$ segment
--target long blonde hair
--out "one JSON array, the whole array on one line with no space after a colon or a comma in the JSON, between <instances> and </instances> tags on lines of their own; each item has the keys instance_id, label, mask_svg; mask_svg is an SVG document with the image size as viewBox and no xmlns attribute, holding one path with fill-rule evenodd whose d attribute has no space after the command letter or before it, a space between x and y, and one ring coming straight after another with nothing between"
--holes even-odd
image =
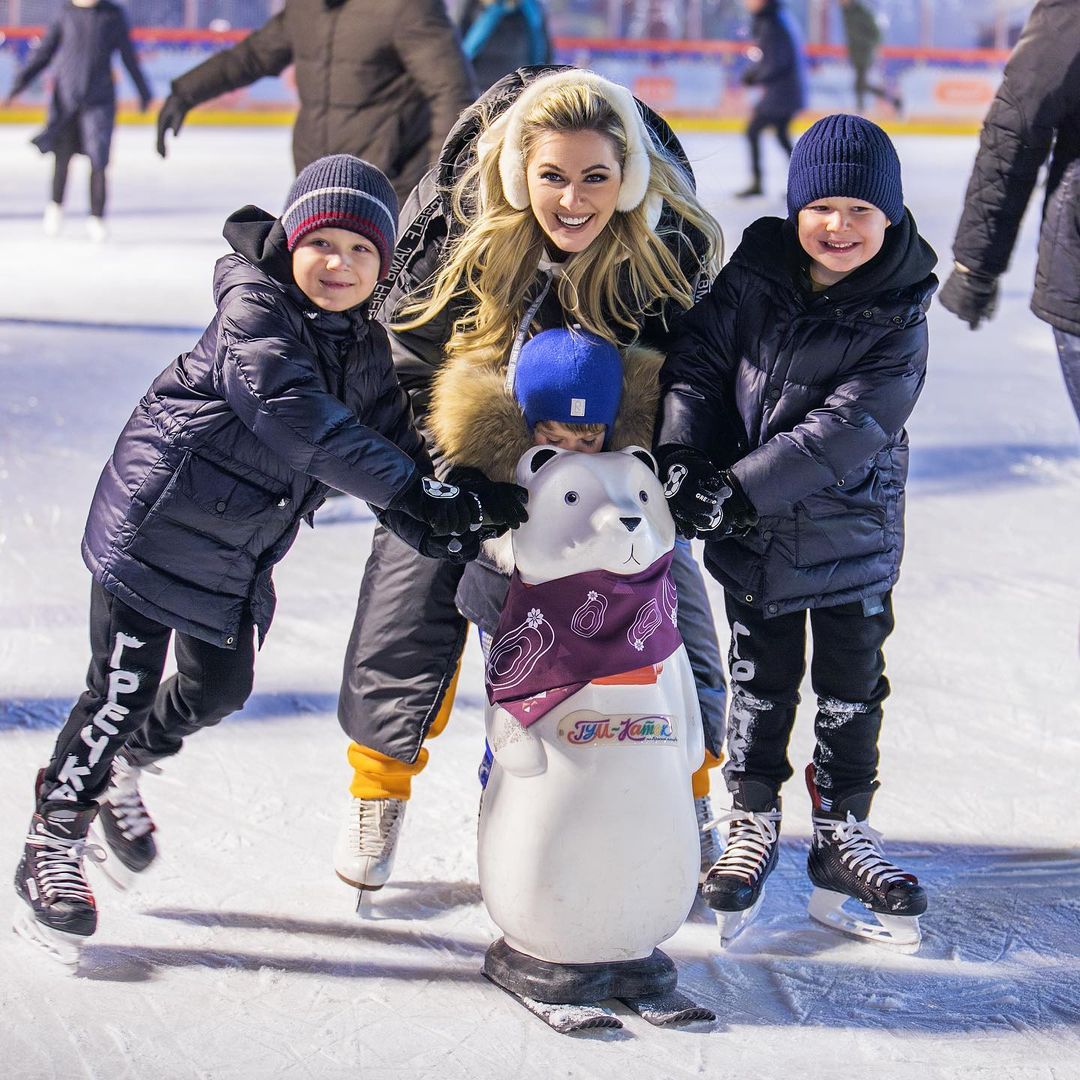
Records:
<instances>
[{"instance_id":1,"label":"long blonde hair","mask_svg":"<svg viewBox=\"0 0 1080 1080\"><path fill-rule=\"evenodd\" d=\"M526 297L544 251L545 235L530 207L516 211L506 199L499 173L499 142L466 168L451 190L450 204L453 222L439 270L421 292L405 302L393 330L405 331L422 326L455 300L472 301L455 321L444 351L447 358L467 353L479 360L493 360L507 355L526 310ZM691 246L684 226L692 226L706 238L703 269L711 275L717 271L722 254L722 236L718 224L701 205L681 166L647 140L650 169L648 195L660 195L682 224L659 234L650 228L645 214L648 197L632 212L615 212L602 233L584 250L567 259L556 279L557 296L569 320L604 338L634 341L645 316L663 314L664 301L671 298L685 310L693 305L693 284L664 240L673 233L684 233L672 246ZM627 136L619 116L603 94L586 83L557 85L539 99L523 119L522 153L526 163L536 142L545 134L596 131L611 139L621 166L627 158ZM490 112L484 119L484 129L495 119Z\"/></svg>"}]
</instances>

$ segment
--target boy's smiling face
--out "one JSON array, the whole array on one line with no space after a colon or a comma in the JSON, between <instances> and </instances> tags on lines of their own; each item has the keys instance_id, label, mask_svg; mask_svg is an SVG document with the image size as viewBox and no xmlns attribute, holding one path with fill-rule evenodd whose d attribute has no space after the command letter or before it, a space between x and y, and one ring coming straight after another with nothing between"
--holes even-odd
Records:
<instances>
[{"instance_id":1,"label":"boy's smiling face","mask_svg":"<svg viewBox=\"0 0 1080 1080\"><path fill-rule=\"evenodd\" d=\"M798 236L801 246L811 257L810 276L818 285L833 285L876 256L882 248L886 228L891 224L883 212L865 201L847 198L830 197L817 200L802 208L798 215Z\"/></svg>"},{"instance_id":2,"label":"boy's smiling face","mask_svg":"<svg viewBox=\"0 0 1080 1080\"><path fill-rule=\"evenodd\" d=\"M319 309L331 312L345 311L362 303L370 297L379 278L380 256L374 244L361 234L336 227L316 229L302 237L292 254L292 272L296 284Z\"/></svg>"}]
</instances>

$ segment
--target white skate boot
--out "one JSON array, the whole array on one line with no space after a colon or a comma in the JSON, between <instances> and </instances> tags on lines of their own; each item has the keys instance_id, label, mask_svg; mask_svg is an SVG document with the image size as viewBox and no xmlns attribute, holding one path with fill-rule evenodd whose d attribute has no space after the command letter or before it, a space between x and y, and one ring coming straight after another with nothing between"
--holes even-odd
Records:
<instances>
[{"instance_id":1,"label":"white skate boot","mask_svg":"<svg viewBox=\"0 0 1080 1080\"><path fill-rule=\"evenodd\" d=\"M334 855L335 872L340 879L360 890L356 909L362 912L366 893L380 889L390 877L396 852L396 847L407 804L405 800L389 798L381 799L364 799L352 797L349 803L346 816L336 841Z\"/></svg>"}]
</instances>

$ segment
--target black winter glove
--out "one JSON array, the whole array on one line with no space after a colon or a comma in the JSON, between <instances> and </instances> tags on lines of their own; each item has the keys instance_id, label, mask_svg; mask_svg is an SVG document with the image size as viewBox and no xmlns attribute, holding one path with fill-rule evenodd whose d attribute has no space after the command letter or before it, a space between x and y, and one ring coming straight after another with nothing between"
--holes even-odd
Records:
<instances>
[{"instance_id":1,"label":"black winter glove","mask_svg":"<svg viewBox=\"0 0 1080 1080\"><path fill-rule=\"evenodd\" d=\"M956 263L952 272L938 295L941 305L968 324L973 331L981 322L991 319L996 309L998 293L998 279L980 274Z\"/></svg>"},{"instance_id":2,"label":"black winter glove","mask_svg":"<svg viewBox=\"0 0 1080 1080\"><path fill-rule=\"evenodd\" d=\"M706 455L690 447L671 445L656 450L666 497L679 534L689 539L707 535L712 539L745 534L756 523L757 515L738 482L730 472L718 470Z\"/></svg>"},{"instance_id":3,"label":"black winter glove","mask_svg":"<svg viewBox=\"0 0 1080 1080\"><path fill-rule=\"evenodd\" d=\"M166 144L165 137L167 132L171 131L174 137L178 135L188 111L193 107L190 103L174 93L170 93L163 104L157 118L157 151L161 157L166 158Z\"/></svg>"},{"instance_id":4,"label":"black winter glove","mask_svg":"<svg viewBox=\"0 0 1080 1080\"><path fill-rule=\"evenodd\" d=\"M479 469L463 466L456 466L447 474L447 481L474 493L481 503L485 536L490 537L501 535L508 529L516 528L529 519L525 507L528 497L528 490L516 484L492 481Z\"/></svg>"},{"instance_id":5,"label":"black winter glove","mask_svg":"<svg viewBox=\"0 0 1080 1080\"><path fill-rule=\"evenodd\" d=\"M481 546L481 535L476 532L470 532L460 536L435 536L429 531L421 540L417 550L426 557L443 560L455 564L466 564L478 556Z\"/></svg>"},{"instance_id":6,"label":"black winter glove","mask_svg":"<svg viewBox=\"0 0 1080 1080\"><path fill-rule=\"evenodd\" d=\"M443 482L434 477L423 476L418 471L387 508L401 511L428 525L433 536L460 535L480 528L483 518L480 502L474 493L457 485Z\"/></svg>"}]
</instances>

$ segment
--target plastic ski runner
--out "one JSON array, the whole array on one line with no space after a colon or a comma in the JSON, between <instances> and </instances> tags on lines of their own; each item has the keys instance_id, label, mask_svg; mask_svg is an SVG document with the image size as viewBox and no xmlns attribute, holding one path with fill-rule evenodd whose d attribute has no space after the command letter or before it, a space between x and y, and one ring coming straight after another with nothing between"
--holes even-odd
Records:
<instances>
[{"instance_id":1,"label":"plastic ski runner","mask_svg":"<svg viewBox=\"0 0 1080 1080\"><path fill-rule=\"evenodd\" d=\"M697 1022L716 1022L717 1016L711 1009L700 1005L678 990L673 990L666 994L651 997L637 998L619 998L621 1002L652 1025L657 1026L680 1025Z\"/></svg>"},{"instance_id":2,"label":"plastic ski runner","mask_svg":"<svg viewBox=\"0 0 1080 1080\"><path fill-rule=\"evenodd\" d=\"M554 1030L562 1034L567 1034L596 1029L622 1029L622 1023L612 1011L598 1004L553 1004L518 995L500 986L499 988ZM495 986L500 985L489 979Z\"/></svg>"}]
</instances>

